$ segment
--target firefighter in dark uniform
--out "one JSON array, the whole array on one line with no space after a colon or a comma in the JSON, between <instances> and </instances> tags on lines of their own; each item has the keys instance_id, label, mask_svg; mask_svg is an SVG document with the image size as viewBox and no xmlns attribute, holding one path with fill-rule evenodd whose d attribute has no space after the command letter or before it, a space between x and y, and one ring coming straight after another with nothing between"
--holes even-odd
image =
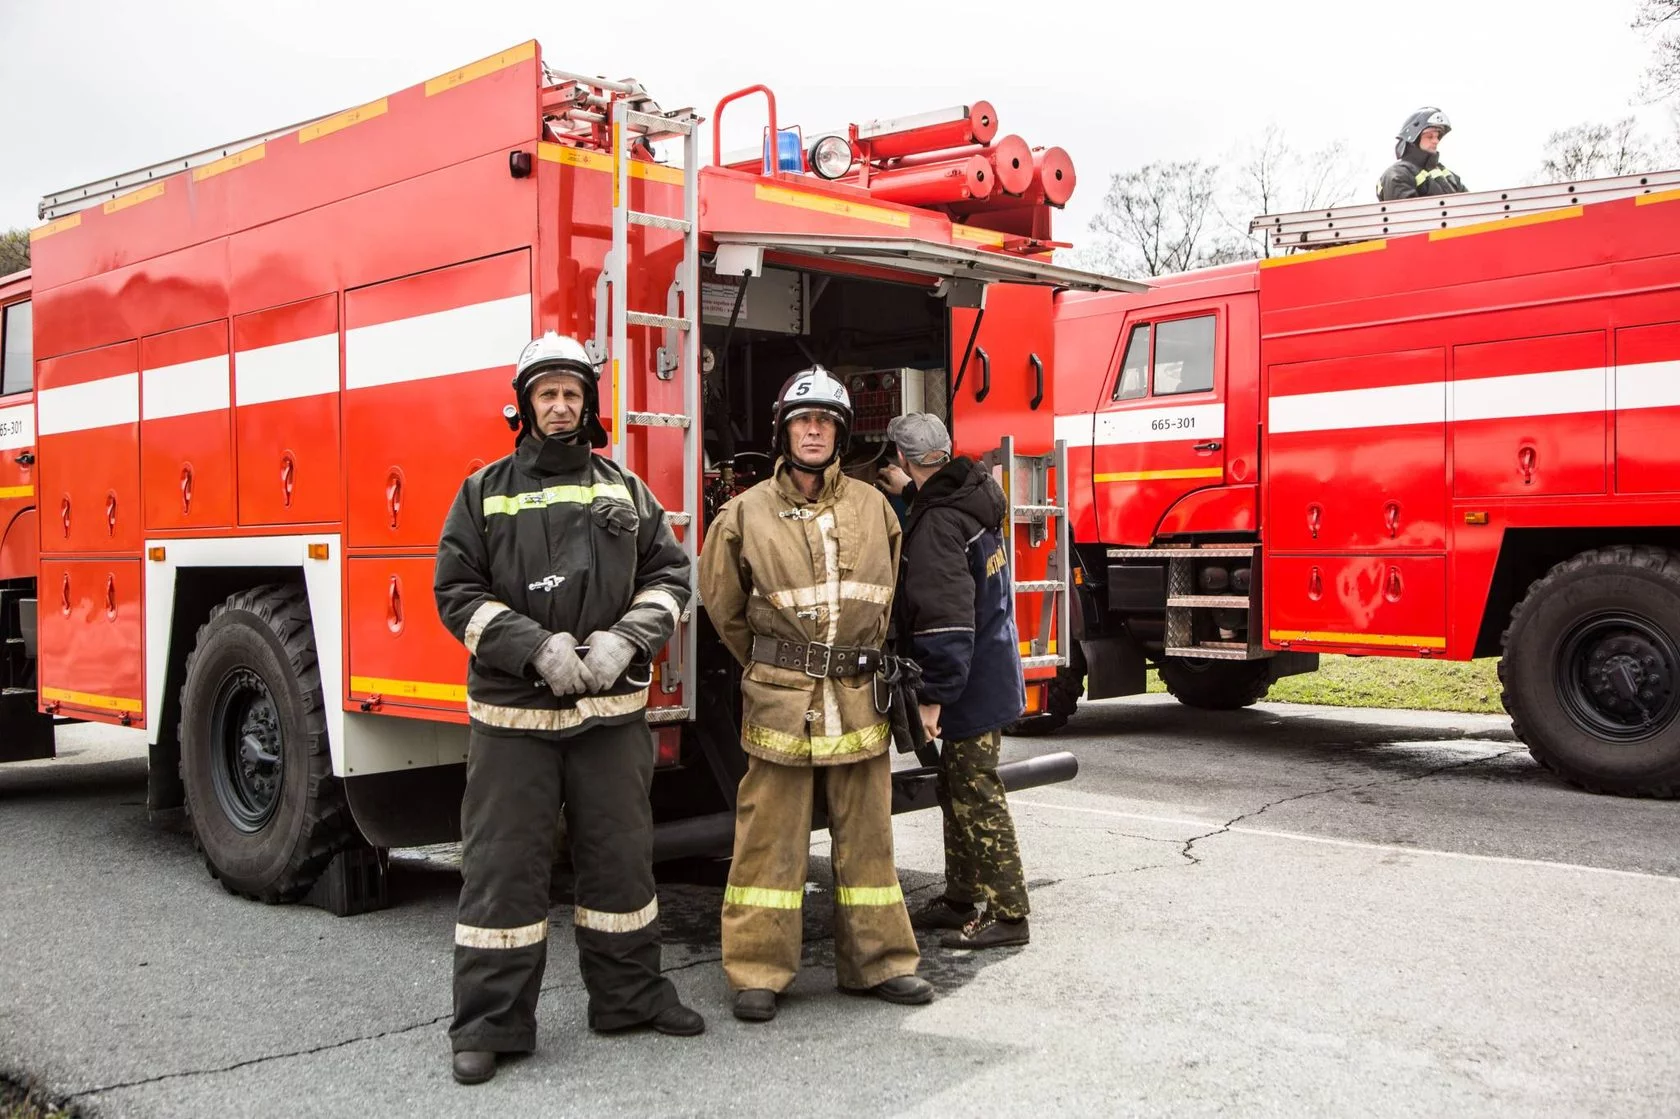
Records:
<instances>
[{"instance_id":1,"label":"firefighter in dark uniform","mask_svg":"<svg viewBox=\"0 0 1680 1119\"><path fill-rule=\"evenodd\" d=\"M702 1016L681 1004L673 984L661 974L649 793L656 750L644 718L651 659L669 639L691 595L691 566L642 479L591 450L608 442L598 416L597 372L579 342L549 332L524 348L514 378L519 433L515 451L466 479L446 520L437 556L435 592L440 618L469 651L468 710L471 726L463 820L462 886L455 936L453 1074L460 1083L478 1083L493 1077L498 1053L530 1052L535 1046L537 1000L546 961L550 870L561 813L571 840L575 882L574 926L591 1028L604 1032L643 1026L683 1037L704 1031Z\"/></svg>"},{"instance_id":2,"label":"firefighter in dark uniform","mask_svg":"<svg viewBox=\"0 0 1680 1119\"><path fill-rule=\"evenodd\" d=\"M1451 123L1439 108L1424 107L1410 116L1397 134L1396 161L1379 180L1378 195L1379 201L1391 201L1422 196L1442 195L1465 192L1467 188L1461 179L1441 163L1438 148L1440 142L1451 130Z\"/></svg>"}]
</instances>

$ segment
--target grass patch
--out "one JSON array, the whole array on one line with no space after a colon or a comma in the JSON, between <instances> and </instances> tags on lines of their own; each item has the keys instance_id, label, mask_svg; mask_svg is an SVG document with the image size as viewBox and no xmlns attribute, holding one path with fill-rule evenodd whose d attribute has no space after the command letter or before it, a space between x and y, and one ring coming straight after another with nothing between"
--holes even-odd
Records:
<instances>
[{"instance_id":1,"label":"grass patch","mask_svg":"<svg viewBox=\"0 0 1680 1119\"><path fill-rule=\"evenodd\" d=\"M1495 658L1464 662L1395 658L1324 655L1318 672L1284 678L1273 684L1266 701L1334 706L1503 714ZM1166 691L1154 670L1149 671L1149 692Z\"/></svg>"},{"instance_id":2,"label":"grass patch","mask_svg":"<svg viewBox=\"0 0 1680 1119\"><path fill-rule=\"evenodd\" d=\"M0 1077L0 1119L74 1119L74 1111L60 1109L34 1092Z\"/></svg>"}]
</instances>

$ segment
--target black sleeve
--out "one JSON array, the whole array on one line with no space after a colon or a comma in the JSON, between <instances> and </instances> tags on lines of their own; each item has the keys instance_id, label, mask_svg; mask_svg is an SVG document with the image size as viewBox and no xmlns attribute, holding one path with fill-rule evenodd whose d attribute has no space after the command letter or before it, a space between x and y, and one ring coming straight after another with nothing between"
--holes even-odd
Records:
<instances>
[{"instance_id":1,"label":"black sleeve","mask_svg":"<svg viewBox=\"0 0 1680 1119\"><path fill-rule=\"evenodd\" d=\"M682 546L665 520L664 510L644 482L629 474L626 479L636 504L639 521L637 569L634 582L635 590L630 608L612 630L633 642L645 655L652 657L670 639L692 594L692 566ZM691 523L684 531L695 531Z\"/></svg>"},{"instance_id":2,"label":"black sleeve","mask_svg":"<svg viewBox=\"0 0 1680 1119\"><path fill-rule=\"evenodd\" d=\"M967 561L968 539L964 519L935 511L926 514L906 543L903 584L899 592L904 598L906 628L911 654L923 670L923 684L918 695L923 703L945 705L959 698L967 685L975 638L975 583Z\"/></svg>"},{"instance_id":3,"label":"black sleeve","mask_svg":"<svg viewBox=\"0 0 1680 1119\"><path fill-rule=\"evenodd\" d=\"M462 486L446 518L438 549L434 580L434 594L440 618L451 634L465 645L471 655L490 666L514 676L526 675L530 659L552 634L532 620L496 599L490 575L490 561L482 527L482 496L470 477Z\"/></svg>"}]
</instances>

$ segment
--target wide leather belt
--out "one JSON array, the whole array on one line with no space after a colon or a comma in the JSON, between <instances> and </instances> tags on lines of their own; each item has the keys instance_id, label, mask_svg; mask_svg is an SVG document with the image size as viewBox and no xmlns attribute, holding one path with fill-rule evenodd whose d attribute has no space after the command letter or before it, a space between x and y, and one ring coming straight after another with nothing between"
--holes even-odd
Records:
<instances>
[{"instance_id":1,"label":"wide leather belt","mask_svg":"<svg viewBox=\"0 0 1680 1119\"><path fill-rule=\"evenodd\" d=\"M754 637L751 649L751 658L754 662L770 664L804 673L813 678L841 678L874 674L881 671L885 658L880 649L861 647L833 646L821 643L801 643L760 635Z\"/></svg>"}]
</instances>

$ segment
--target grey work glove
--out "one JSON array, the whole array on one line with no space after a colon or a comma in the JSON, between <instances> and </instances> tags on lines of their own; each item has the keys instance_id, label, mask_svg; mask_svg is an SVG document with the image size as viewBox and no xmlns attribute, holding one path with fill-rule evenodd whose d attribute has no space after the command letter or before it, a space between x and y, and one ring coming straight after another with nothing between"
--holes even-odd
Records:
<instances>
[{"instance_id":1,"label":"grey work glove","mask_svg":"<svg viewBox=\"0 0 1680 1119\"><path fill-rule=\"evenodd\" d=\"M610 630L599 630L591 634L587 640L588 652L583 661L583 672L589 692L601 692L611 687L621 679L631 663L637 650L632 641Z\"/></svg>"},{"instance_id":2,"label":"grey work glove","mask_svg":"<svg viewBox=\"0 0 1680 1119\"><path fill-rule=\"evenodd\" d=\"M571 634L557 632L545 642L531 659L531 663L557 697L582 694L589 690L587 671L583 662L575 652L578 642Z\"/></svg>"}]
</instances>

